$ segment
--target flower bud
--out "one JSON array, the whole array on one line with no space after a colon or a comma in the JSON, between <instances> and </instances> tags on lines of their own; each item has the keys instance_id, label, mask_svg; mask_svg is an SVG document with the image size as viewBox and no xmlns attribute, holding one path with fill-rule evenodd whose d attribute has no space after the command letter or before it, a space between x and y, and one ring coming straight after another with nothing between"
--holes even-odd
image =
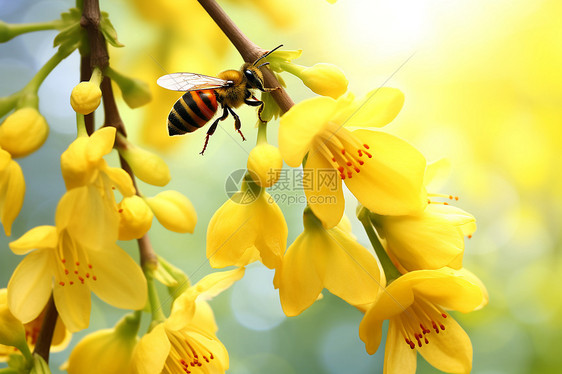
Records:
<instances>
[{"instance_id":1,"label":"flower bud","mask_svg":"<svg viewBox=\"0 0 562 374\"><path fill-rule=\"evenodd\" d=\"M305 85L310 88L314 92L323 96L328 96L336 99L347 91L348 81L343 72L335 65L324 63L318 63L311 67L306 68L301 71L300 77Z\"/></svg>"},{"instance_id":2,"label":"flower bud","mask_svg":"<svg viewBox=\"0 0 562 374\"><path fill-rule=\"evenodd\" d=\"M81 340L73 349L69 357L68 364L66 369L69 374L85 374L104 373L108 374L117 373L128 373L133 351L138 341L137 334L139 325L137 319L131 316L127 316L118 323L114 328L99 330L88 335Z\"/></svg>"},{"instance_id":3,"label":"flower bud","mask_svg":"<svg viewBox=\"0 0 562 374\"><path fill-rule=\"evenodd\" d=\"M189 199L177 191L169 190L168 191L164 191L153 197L147 199L147 202L158 220L166 229L180 233L192 233L195 227L197 220L197 215L194 207Z\"/></svg>"},{"instance_id":4,"label":"flower bud","mask_svg":"<svg viewBox=\"0 0 562 374\"><path fill-rule=\"evenodd\" d=\"M118 204L118 210L120 214L119 229L119 240L129 240L141 238L150 229L152 222L153 214L149 207L143 199L136 195L126 197Z\"/></svg>"},{"instance_id":5,"label":"flower bud","mask_svg":"<svg viewBox=\"0 0 562 374\"><path fill-rule=\"evenodd\" d=\"M283 164L281 153L277 147L266 143L262 143L253 148L249 155L247 163L247 168L255 182L262 187L271 187L278 181Z\"/></svg>"},{"instance_id":6,"label":"flower bud","mask_svg":"<svg viewBox=\"0 0 562 374\"><path fill-rule=\"evenodd\" d=\"M21 350L27 349L26 335L24 325L17 318L13 316L8 307L7 302L7 289L0 289L0 344L15 347Z\"/></svg>"},{"instance_id":7,"label":"flower bud","mask_svg":"<svg viewBox=\"0 0 562 374\"><path fill-rule=\"evenodd\" d=\"M18 215L22 207L25 193L25 183L23 174L19 164L12 160L9 153L0 148L0 220L4 228L5 234L11 236L11 228L14 221Z\"/></svg>"},{"instance_id":8,"label":"flower bud","mask_svg":"<svg viewBox=\"0 0 562 374\"><path fill-rule=\"evenodd\" d=\"M125 140L127 142L121 147L119 147L119 151L122 156L127 162L137 177L146 183L157 186L165 186L171 179L169 168L162 158L151 152L143 149ZM119 140L124 140L122 136Z\"/></svg>"},{"instance_id":9,"label":"flower bud","mask_svg":"<svg viewBox=\"0 0 562 374\"><path fill-rule=\"evenodd\" d=\"M44 359L38 353L34 353L33 356L33 366L30 371L29 373L32 374L51 374L50 368Z\"/></svg>"},{"instance_id":10,"label":"flower bud","mask_svg":"<svg viewBox=\"0 0 562 374\"><path fill-rule=\"evenodd\" d=\"M43 145L49 133L49 128L44 117L39 113L37 109L30 107L26 107L17 110L5 119L0 128L0 147L10 153L14 157L23 157L35 151Z\"/></svg>"},{"instance_id":11,"label":"flower bud","mask_svg":"<svg viewBox=\"0 0 562 374\"><path fill-rule=\"evenodd\" d=\"M99 85L91 81L84 81L86 82L81 82L77 85L76 85L72 91L70 100L72 108L78 113L85 115L92 113L100 105L102 94Z\"/></svg>"}]
</instances>

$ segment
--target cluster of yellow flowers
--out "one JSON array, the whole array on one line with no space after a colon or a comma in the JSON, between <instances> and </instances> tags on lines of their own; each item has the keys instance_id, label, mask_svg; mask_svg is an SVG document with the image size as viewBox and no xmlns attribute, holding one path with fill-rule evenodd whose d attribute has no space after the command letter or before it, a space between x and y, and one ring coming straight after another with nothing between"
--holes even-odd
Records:
<instances>
[{"instance_id":1,"label":"cluster of yellow flowers","mask_svg":"<svg viewBox=\"0 0 562 374\"><path fill-rule=\"evenodd\" d=\"M123 317L114 328L96 331L82 339L72 351L64 368L70 373L223 373L230 367L227 349L217 337L217 324L208 301L243 277L247 265L259 261L275 272L273 287L277 289L286 316L297 316L321 299L324 288L365 314L357 329L368 353L375 354L381 342L383 321L388 320L384 373L415 373L417 351L435 367L445 372L469 373L472 366L472 346L467 335L448 311L470 312L484 306L489 298L482 282L462 266L465 238L477 229L473 215L440 200L443 196L426 190L440 163L427 164L425 157L412 145L382 129L400 113L405 96L396 88L379 87L360 99L347 92L348 81L341 69L325 62L306 67L292 63L302 51L276 51L266 57L270 67L283 87L282 72L293 74L319 96L298 103L283 114L268 92L261 96L266 106L258 122L257 143L248 156L246 174L239 190L216 211L207 226L206 254L212 268L235 268L210 274L193 285L182 271L155 254L146 236L155 217L167 230L192 234L198 218L190 200L178 191L165 190L152 197L143 196L134 177L154 186L165 187L172 177L164 159L128 141L122 123L107 122L97 131L85 124L104 99L106 119L112 106L111 80L117 84L129 108L141 107L151 99L148 85L105 66L93 66L89 80L77 84L70 94L70 104L76 113L77 137L60 156L61 172L66 188L55 211L55 226L37 226L9 244L13 254L26 255L14 271L6 289L0 289L0 360L9 360L10 367L19 372L49 373L42 352L31 353L48 323L47 315L56 310L52 336L46 341L53 351L66 348L71 334L90 326L91 292L112 306L136 311ZM54 43L59 49L23 90L0 100L0 116L11 113L0 126L0 220L7 236L22 206L25 187L22 170L13 158L24 157L43 145L50 129L38 110L38 87L55 66L76 49L88 57L91 36L83 30L82 8L78 7L43 28L61 30ZM284 164L310 172L302 184L307 203L303 212L303 231L287 248L288 228L283 212L267 190L278 184ZM345 215L344 182L358 204L357 216L374 248L364 247L353 234L351 222ZM162 24L161 12L175 19L174 7L165 3L152 13L151 2L135 2L148 20ZM101 13L100 31L108 44L121 46L106 13ZM154 281L167 286L173 302L169 316L164 315ZM116 242L138 239L142 269ZM268 121L280 116L278 147L267 142ZM22 32L22 27L1 23L0 41L6 41ZM142 311L150 311L151 321L148 331L138 339ZM116 148L122 166L111 167L105 158ZM162 132L167 108L161 115Z\"/></svg>"}]
</instances>

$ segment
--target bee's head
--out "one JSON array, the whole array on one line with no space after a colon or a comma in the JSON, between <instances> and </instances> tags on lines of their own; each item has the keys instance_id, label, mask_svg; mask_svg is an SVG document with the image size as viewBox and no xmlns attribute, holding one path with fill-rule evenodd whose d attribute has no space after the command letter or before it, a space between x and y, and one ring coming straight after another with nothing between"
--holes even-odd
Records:
<instances>
[{"instance_id":1,"label":"bee's head","mask_svg":"<svg viewBox=\"0 0 562 374\"><path fill-rule=\"evenodd\" d=\"M249 88L253 88L258 89L263 92L266 91L264 87L263 75L259 69L259 68L254 66L250 64L247 64L243 67L242 71L246 79Z\"/></svg>"}]
</instances>

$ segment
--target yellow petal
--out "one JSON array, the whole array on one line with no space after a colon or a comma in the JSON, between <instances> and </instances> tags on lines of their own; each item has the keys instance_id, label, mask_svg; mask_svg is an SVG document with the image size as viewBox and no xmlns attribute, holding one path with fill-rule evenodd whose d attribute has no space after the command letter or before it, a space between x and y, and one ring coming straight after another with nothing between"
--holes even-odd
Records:
<instances>
[{"instance_id":1,"label":"yellow petal","mask_svg":"<svg viewBox=\"0 0 562 374\"><path fill-rule=\"evenodd\" d=\"M142 337L136 346L133 353L132 366L131 372L134 374L148 374L161 373L171 348L170 342L168 338L163 324L160 324L155 327L147 334Z\"/></svg>"},{"instance_id":2,"label":"yellow petal","mask_svg":"<svg viewBox=\"0 0 562 374\"><path fill-rule=\"evenodd\" d=\"M462 256L464 249L464 237L461 229L441 215L433 212L433 205L428 205L423 214L403 216L383 216L376 220L380 223L381 233L386 240L388 250L406 270L437 269L447 266L451 267L457 257Z\"/></svg>"},{"instance_id":3,"label":"yellow petal","mask_svg":"<svg viewBox=\"0 0 562 374\"><path fill-rule=\"evenodd\" d=\"M449 315L448 318L442 319L441 322L446 328L438 334L432 334L431 339L429 344L425 344L421 347L417 347L418 352L424 357L426 361L436 368L444 372L451 373L470 373L472 366L472 359L473 351L470 339L466 333L458 323ZM403 342L401 345L406 346Z\"/></svg>"},{"instance_id":4,"label":"yellow petal","mask_svg":"<svg viewBox=\"0 0 562 374\"><path fill-rule=\"evenodd\" d=\"M349 118L342 118L340 123L344 123L346 127L383 127L392 121L398 114L402 108L404 103L404 95L399 89L387 87L380 87L370 92L361 100L353 104L353 112Z\"/></svg>"},{"instance_id":5,"label":"yellow petal","mask_svg":"<svg viewBox=\"0 0 562 374\"><path fill-rule=\"evenodd\" d=\"M159 222L167 229L179 233L193 233L197 220L197 215L194 207L190 200L182 194L176 191L170 190L161 192L157 195L146 200Z\"/></svg>"},{"instance_id":6,"label":"yellow petal","mask_svg":"<svg viewBox=\"0 0 562 374\"><path fill-rule=\"evenodd\" d=\"M257 247L263 263L269 268L279 267L285 248L288 231L284 217L280 209L273 199L264 190L255 200L248 204L239 204L229 199L215 214L209 223L207 234L207 256L212 267L241 266L247 265L246 261L254 259L253 252Z\"/></svg>"},{"instance_id":7,"label":"yellow petal","mask_svg":"<svg viewBox=\"0 0 562 374\"><path fill-rule=\"evenodd\" d=\"M384 284L377 261L371 253L338 227L328 230L324 229L318 220L310 214L305 212L305 230L288 249L283 261L283 265L279 280L279 286L282 308L289 317L299 314L316 300L322 288L326 288L331 292L352 305L360 305L372 303Z\"/></svg>"},{"instance_id":8,"label":"yellow petal","mask_svg":"<svg viewBox=\"0 0 562 374\"><path fill-rule=\"evenodd\" d=\"M21 347L20 350L25 348L27 345L25 328L21 322L13 316L8 307L7 302L7 289L0 289L0 345L6 345L14 347Z\"/></svg>"},{"instance_id":9,"label":"yellow petal","mask_svg":"<svg viewBox=\"0 0 562 374\"><path fill-rule=\"evenodd\" d=\"M22 171L18 163L11 161L5 170L1 172L0 179L0 201L1 221L4 227L4 230L7 236L11 236L11 227L15 219L18 215L22 207L25 193L25 183Z\"/></svg>"},{"instance_id":10,"label":"yellow petal","mask_svg":"<svg viewBox=\"0 0 562 374\"><path fill-rule=\"evenodd\" d=\"M427 204L425 190L422 185L425 166L425 159L421 153L411 145L397 137L380 131L364 130L357 130L352 133L362 142L369 145L373 158L363 158L365 162L360 171L351 178L346 178L345 183L358 200L370 211L383 215L398 215L413 214L422 211Z\"/></svg>"},{"instance_id":11,"label":"yellow petal","mask_svg":"<svg viewBox=\"0 0 562 374\"><path fill-rule=\"evenodd\" d=\"M451 170L451 162L446 158L442 158L427 164L426 171L424 177L424 185L427 189L432 190L438 190L444 183L450 174Z\"/></svg>"},{"instance_id":12,"label":"yellow petal","mask_svg":"<svg viewBox=\"0 0 562 374\"><path fill-rule=\"evenodd\" d=\"M38 226L30 230L18 239L9 244L10 248L15 254L22 255L27 253L35 249L45 249L49 248L52 249L57 246L58 240L56 229L54 226Z\"/></svg>"},{"instance_id":13,"label":"yellow petal","mask_svg":"<svg viewBox=\"0 0 562 374\"><path fill-rule=\"evenodd\" d=\"M109 154L113 147L115 141L115 137L116 131L115 127L110 126L104 127L96 131L90 136L87 144L86 157L88 161L92 163L97 163L105 155Z\"/></svg>"},{"instance_id":14,"label":"yellow petal","mask_svg":"<svg viewBox=\"0 0 562 374\"><path fill-rule=\"evenodd\" d=\"M97 279L89 282L90 288L96 295L109 304L118 308L138 310L145 306L147 299L147 291L146 280L140 266L122 249L115 244L103 250L91 251L88 252L92 266L92 269L96 275Z\"/></svg>"},{"instance_id":15,"label":"yellow petal","mask_svg":"<svg viewBox=\"0 0 562 374\"><path fill-rule=\"evenodd\" d=\"M303 173L308 173L312 175L308 178L304 178L303 185L308 204L314 213L322 222L325 228L330 228L336 226L342 219L345 207L345 203L343 194L342 183L338 173L324 157L318 152L311 150L308 157Z\"/></svg>"},{"instance_id":16,"label":"yellow petal","mask_svg":"<svg viewBox=\"0 0 562 374\"><path fill-rule=\"evenodd\" d=\"M367 318L364 317L361 322L359 326L359 335L361 340L365 343L365 347L368 354L372 354L376 353L380 345L382 337L383 327L383 319Z\"/></svg>"},{"instance_id":17,"label":"yellow petal","mask_svg":"<svg viewBox=\"0 0 562 374\"><path fill-rule=\"evenodd\" d=\"M395 321L391 320L389 323L387 338L385 347L384 364L383 363L384 374L415 374L416 370L416 350L412 350L407 344L404 344L404 338L400 329L400 327Z\"/></svg>"},{"instance_id":18,"label":"yellow petal","mask_svg":"<svg viewBox=\"0 0 562 374\"><path fill-rule=\"evenodd\" d=\"M88 144L88 137L79 137L71 143L61 156L61 170L67 190L74 188L79 187L91 182L91 179L95 176L96 171L88 161L86 155Z\"/></svg>"},{"instance_id":19,"label":"yellow petal","mask_svg":"<svg viewBox=\"0 0 562 374\"><path fill-rule=\"evenodd\" d=\"M54 265L47 250L37 250L27 255L16 268L13 273L8 284L8 304L11 311L14 316L24 323L27 323L35 319L41 312L45 306L51 294L53 273L51 269Z\"/></svg>"},{"instance_id":20,"label":"yellow petal","mask_svg":"<svg viewBox=\"0 0 562 374\"><path fill-rule=\"evenodd\" d=\"M308 151L315 136L327 126L336 107L336 101L331 98L325 97L318 97L305 100L295 105L281 117L279 131L279 148L284 160L289 166L296 167L300 165L305 155Z\"/></svg>"},{"instance_id":21,"label":"yellow petal","mask_svg":"<svg viewBox=\"0 0 562 374\"><path fill-rule=\"evenodd\" d=\"M108 167L104 160L101 169L110 181L106 182L112 186L115 186L123 196L128 197L133 196L136 192L134 185L130 176L126 171L120 168Z\"/></svg>"},{"instance_id":22,"label":"yellow petal","mask_svg":"<svg viewBox=\"0 0 562 374\"><path fill-rule=\"evenodd\" d=\"M69 331L76 332L84 329L89 326L91 303L90 290L86 284L77 283L71 284L67 283L64 285L54 284L53 295L56 307L59 315Z\"/></svg>"}]
</instances>

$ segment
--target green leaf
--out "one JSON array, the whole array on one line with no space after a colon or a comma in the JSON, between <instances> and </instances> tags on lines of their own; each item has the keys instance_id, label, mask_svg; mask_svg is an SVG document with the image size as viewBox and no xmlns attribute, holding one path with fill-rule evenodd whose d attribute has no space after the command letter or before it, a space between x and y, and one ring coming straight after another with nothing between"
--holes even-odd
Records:
<instances>
[{"instance_id":1,"label":"green leaf","mask_svg":"<svg viewBox=\"0 0 562 374\"><path fill-rule=\"evenodd\" d=\"M107 12L101 12L101 16L100 25L101 31L107 42L109 42L112 46L117 47L123 47L124 45L118 41L117 37L117 33L109 19L109 16Z\"/></svg>"}]
</instances>

